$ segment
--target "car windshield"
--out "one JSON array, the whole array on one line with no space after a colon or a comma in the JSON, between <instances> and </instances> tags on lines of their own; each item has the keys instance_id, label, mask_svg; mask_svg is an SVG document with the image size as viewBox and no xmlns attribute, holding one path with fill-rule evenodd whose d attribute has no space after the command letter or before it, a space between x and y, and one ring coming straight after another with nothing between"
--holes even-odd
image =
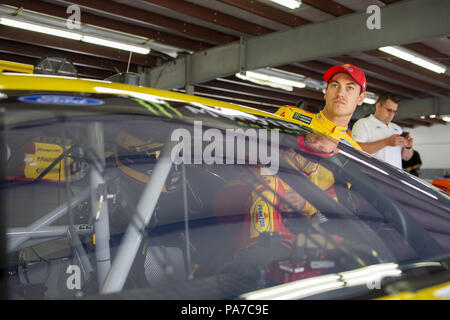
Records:
<instances>
[{"instance_id":1,"label":"car windshield","mask_svg":"<svg viewBox=\"0 0 450 320\"><path fill-rule=\"evenodd\" d=\"M450 202L448 196L420 180L373 158L365 153L299 125L268 117L262 117L199 103L168 100L156 97L134 98L121 95L4 91L1 101L3 126L1 144L4 164L1 183L1 217L6 219L6 244L8 268L8 296L12 298L65 299L91 298L101 295L108 297L150 299L224 299L353 298L366 294L376 282L388 277L401 277L408 266L420 263L438 264L450 254ZM309 290L293 290L287 285L301 283L308 286ZM313 279L328 286L314 286Z\"/></svg>"}]
</instances>

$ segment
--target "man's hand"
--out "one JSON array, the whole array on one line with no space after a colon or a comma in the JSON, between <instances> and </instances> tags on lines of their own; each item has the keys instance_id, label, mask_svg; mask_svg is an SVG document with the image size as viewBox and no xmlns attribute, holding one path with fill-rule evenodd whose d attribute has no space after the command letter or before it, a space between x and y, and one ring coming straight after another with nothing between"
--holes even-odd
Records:
<instances>
[{"instance_id":1,"label":"man's hand","mask_svg":"<svg viewBox=\"0 0 450 320\"><path fill-rule=\"evenodd\" d=\"M408 135L403 139L405 139L405 143L404 147L411 148L412 148L413 143L414 139L409 135L409 132Z\"/></svg>"},{"instance_id":2,"label":"man's hand","mask_svg":"<svg viewBox=\"0 0 450 320\"><path fill-rule=\"evenodd\" d=\"M395 134L389 137L390 138L385 139L388 146L404 146L405 142L405 138L397 134Z\"/></svg>"},{"instance_id":3,"label":"man's hand","mask_svg":"<svg viewBox=\"0 0 450 320\"><path fill-rule=\"evenodd\" d=\"M294 209L286 205L283 211L290 212L294 211L295 210L300 211L305 207L306 201L305 199L296 192L291 190L287 190L284 197L285 199ZM282 207L284 207L284 204L282 204Z\"/></svg>"},{"instance_id":4,"label":"man's hand","mask_svg":"<svg viewBox=\"0 0 450 320\"><path fill-rule=\"evenodd\" d=\"M390 146L396 146L407 147L411 147L413 142L413 138L411 138L409 134L405 137L403 137L397 134L395 134L389 137L390 138L385 139L387 145Z\"/></svg>"},{"instance_id":5,"label":"man's hand","mask_svg":"<svg viewBox=\"0 0 450 320\"><path fill-rule=\"evenodd\" d=\"M405 142L402 149L401 156L403 161L407 161L411 159L414 153L412 147L414 139L409 134L404 138Z\"/></svg>"}]
</instances>

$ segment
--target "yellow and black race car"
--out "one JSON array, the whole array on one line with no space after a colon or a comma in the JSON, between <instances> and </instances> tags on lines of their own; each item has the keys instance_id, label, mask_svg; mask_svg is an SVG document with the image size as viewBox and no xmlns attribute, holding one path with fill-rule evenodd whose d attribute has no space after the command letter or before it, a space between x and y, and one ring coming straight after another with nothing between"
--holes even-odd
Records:
<instances>
[{"instance_id":1,"label":"yellow and black race car","mask_svg":"<svg viewBox=\"0 0 450 320\"><path fill-rule=\"evenodd\" d=\"M9 73L5 71L32 71L28 66L3 63L0 76L1 160L0 218L7 229L0 231L6 277L3 296L9 299L131 299L401 299L448 299L450 295L450 198L432 185L394 168L343 142L326 136L309 127L273 114L241 106L179 93L117 83L21 73Z\"/></svg>"}]
</instances>

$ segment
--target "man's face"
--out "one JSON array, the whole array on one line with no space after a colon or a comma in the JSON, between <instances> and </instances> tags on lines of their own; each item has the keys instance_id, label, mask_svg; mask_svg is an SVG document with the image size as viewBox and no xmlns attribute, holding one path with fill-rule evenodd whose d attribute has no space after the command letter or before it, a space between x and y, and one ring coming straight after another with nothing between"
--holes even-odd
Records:
<instances>
[{"instance_id":1,"label":"man's face","mask_svg":"<svg viewBox=\"0 0 450 320\"><path fill-rule=\"evenodd\" d=\"M316 152L323 153L330 153L332 152L336 149L338 142L327 137L313 133L310 133L305 136L305 142L308 147L312 150Z\"/></svg>"},{"instance_id":2,"label":"man's face","mask_svg":"<svg viewBox=\"0 0 450 320\"><path fill-rule=\"evenodd\" d=\"M334 117L351 117L357 106L362 104L365 97L365 92L360 94L361 88L351 76L346 73L336 73L331 79L328 84L324 97L326 102L325 107L327 114L331 115Z\"/></svg>"},{"instance_id":3,"label":"man's face","mask_svg":"<svg viewBox=\"0 0 450 320\"><path fill-rule=\"evenodd\" d=\"M376 108L375 117L387 125L388 124L392 121L396 113L398 108L398 104L393 101L389 99L388 100L383 103L385 104L376 103Z\"/></svg>"}]
</instances>

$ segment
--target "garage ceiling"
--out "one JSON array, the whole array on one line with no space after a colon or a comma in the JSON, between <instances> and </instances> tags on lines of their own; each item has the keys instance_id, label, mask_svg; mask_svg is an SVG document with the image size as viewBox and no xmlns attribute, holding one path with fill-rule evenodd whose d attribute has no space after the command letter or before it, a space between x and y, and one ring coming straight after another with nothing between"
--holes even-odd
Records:
<instances>
[{"instance_id":1,"label":"garage ceiling","mask_svg":"<svg viewBox=\"0 0 450 320\"><path fill-rule=\"evenodd\" d=\"M431 114L441 113L449 108L450 88L450 19L441 19L439 4L447 5L446 13L450 12L450 2L435 0L304 0L298 9L290 10L268 0L98 0L94 1L84 0L65 1L55 0L1 0L2 7L9 10L19 17L34 13L46 14L45 19L68 19L67 9L71 4L81 7L81 22L84 27L98 26L103 34L115 31L150 40L152 51L147 55L133 54L123 51L0 25L0 59L34 64L42 57L50 55L64 56L74 63L80 76L98 79L104 79L118 72L133 71L141 74L145 85L158 84L155 80L170 79L165 88L184 92L193 90L194 94L245 105L273 112L280 106L304 101L310 111L320 110L324 103L322 91L310 88L295 88L290 92L241 80L228 71L236 67L247 69L252 65L273 67L320 82L325 70L335 64L351 63L365 70L368 82L368 91L377 94L383 91L392 91L402 98L401 111L395 122L404 127L430 126L436 123L447 123L437 117L430 119ZM380 51L370 45L390 40L399 42L384 45L400 45L448 67L444 74L438 74ZM374 36L373 41L364 36L368 30L347 30L353 19L370 17L366 10L370 4L381 7L381 29L371 31ZM409 15L421 6L427 6L422 20L405 21L404 28L399 27L393 37L383 26L396 26L395 16L389 16L389 12L400 14L408 8ZM364 116L372 111L373 106L365 105L355 117ZM334 32L347 32L339 41L334 41ZM283 42L284 36L299 40L297 44ZM173 78L183 79L182 84L170 85ZM236 66L224 66L224 61L232 61ZM236 57L228 53L235 49L239 50ZM329 32L321 33L321 28L328 28ZM292 60L292 55L299 56L299 60ZM181 61L186 64L180 72ZM265 59L253 59L258 55ZM195 67L195 72L189 69Z\"/></svg>"}]
</instances>

